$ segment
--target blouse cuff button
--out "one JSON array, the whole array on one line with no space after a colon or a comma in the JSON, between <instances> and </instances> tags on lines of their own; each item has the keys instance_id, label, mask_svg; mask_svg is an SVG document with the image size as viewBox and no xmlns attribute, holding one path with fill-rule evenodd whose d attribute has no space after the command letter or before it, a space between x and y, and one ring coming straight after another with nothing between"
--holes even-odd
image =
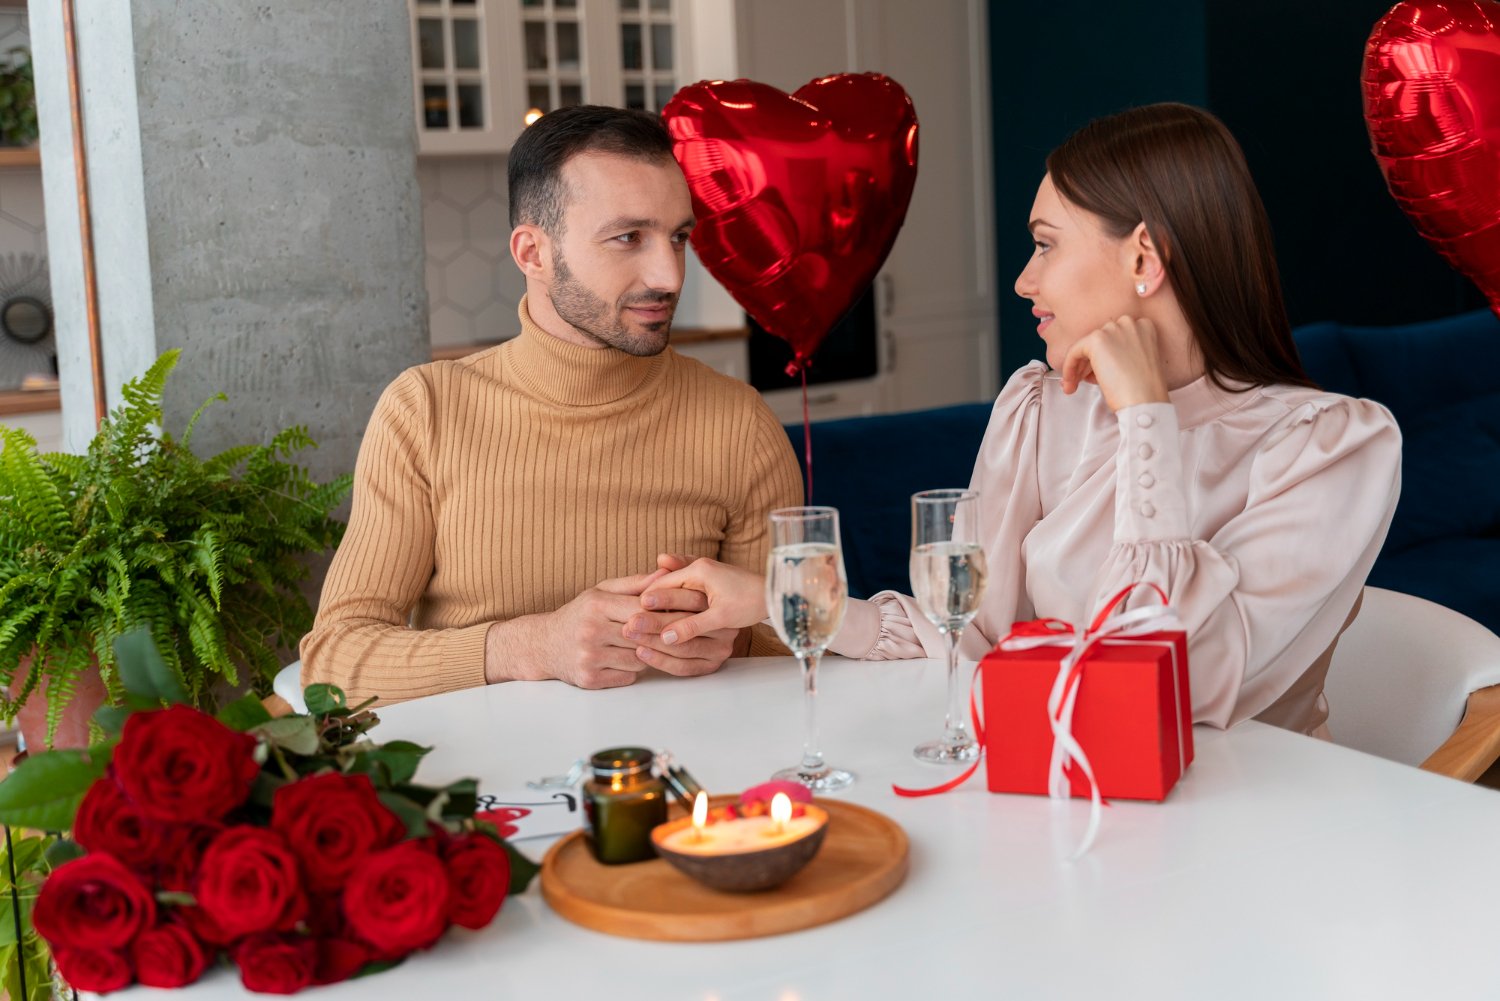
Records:
<instances>
[{"instance_id":1,"label":"blouse cuff button","mask_svg":"<svg viewBox=\"0 0 1500 1001\"><path fill-rule=\"evenodd\" d=\"M1150 473L1143 473L1139 476L1138 481L1139 485L1143 488L1149 488L1154 485L1155 479Z\"/></svg>"},{"instance_id":2,"label":"blouse cuff button","mask_svg":"<svg viewBox=\"0 0 1500 1001\"><path fill-rule=\"evenodd\" d=\"M1140 508L1139 508L1141 515L1147 518L1151 518L1154 516L1156 508L1148 501L1141 504Z\"/></svg>"},{"instance_id":3,"label":"blouse cuff button","mask_svg":"<svg viewBox=\"0 0 1500 1001\"><path fill-rule=\"evenodd\" d=\"M1149 413L1142 413L1137 415L1136 420L1137 425L1142 428L1150 428L1154 423L1154 418Z\"/></svg>"},{"instance_id":4,"label":"blouse cuff button","mask_svg":"<svg viewBox=\"0 0 1500 1001\"><path fill-rule=\"evenodd\" d=\"M1137 453L1140 458L1144 460L1150 459L1155 452L1149 444L1143 443L1138 448Z\"/></svg>"}]
</instances>

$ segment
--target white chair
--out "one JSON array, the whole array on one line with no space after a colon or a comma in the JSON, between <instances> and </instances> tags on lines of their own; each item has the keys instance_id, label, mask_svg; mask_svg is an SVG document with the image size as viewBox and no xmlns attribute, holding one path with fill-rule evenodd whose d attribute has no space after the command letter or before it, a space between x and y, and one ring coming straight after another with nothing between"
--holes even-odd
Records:
<instances>
[{"instance_id":1,"label":"white chair","mask_svg":"<svg viewBox=\"0 0 1500 1001\"><path fill-rule=\"evenodd\" d=\"M1325 690L1330 709L1328 725L1335 743L1470 782L1484 773L1500 754L1500 636L1458 612L1418 597L1367 586L1359 615L1338 642L1328 673Z\"/></svg>"},{"instance_id":2,"label":"white chair","mask_svg":"<svg viewBox=\"0 0 1500 1001\"><path fill-rule=\"evenodd\" d=\"M300 675L302 663L298 660L287 665L278 672L273 682L273 692L287 703L291 708L292 712L301 714L307 712Z\"/></svg>"}]
</instances>

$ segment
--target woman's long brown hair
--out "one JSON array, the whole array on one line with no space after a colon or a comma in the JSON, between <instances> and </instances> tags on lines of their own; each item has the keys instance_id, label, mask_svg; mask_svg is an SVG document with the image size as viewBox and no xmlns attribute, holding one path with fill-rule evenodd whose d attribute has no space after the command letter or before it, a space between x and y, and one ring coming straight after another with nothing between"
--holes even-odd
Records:
<instances>
[{"instance_id":1,"label":"woman's long brown hair","mask_svg":"<svg viewBox=\"0 0 1500 1001\"><path fill-rule=\"evenodd\" d=\"M1292 338L1275 259L1269 221L1239 145L1220 120L1203 110L1182 104L1163 103L1136 108L1092 122L1077 131L1048 157L1047 168L1057 190L1070 202L1098 216L1116 239L1129 235L1142 221L1162 256L1166 273L1202 354L1206 372L1220 388L1234 389L1229 383L1315 385L1303 369Z\"/></svg>"}]
</instances>

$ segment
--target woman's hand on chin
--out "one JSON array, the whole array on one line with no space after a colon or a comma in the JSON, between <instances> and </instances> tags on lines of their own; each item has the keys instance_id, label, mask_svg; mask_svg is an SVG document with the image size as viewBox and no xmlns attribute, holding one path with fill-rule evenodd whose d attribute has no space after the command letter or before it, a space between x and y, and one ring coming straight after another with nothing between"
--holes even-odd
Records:
<instances>
[{"instance_id":1,"label":"woman's hand on chin","mask_svg":"<svg viewBox=\"0 0 1500 1001\"><path fill-rule=\"evenodd\" d=\"M1061 370L1063 391L1071 395L1082 381L1093 382L1099 386L1111 411L1145 403L1170 402L1158 332L1150 319L1122 316L1105 324L1079 340L1069 349Z\"/></svg>"},{"instance_id":2,"label":"woman's hand on chin","mask_svg":"<svg viewBox=\"0 0 1500 1001\"><path fill-rule=\"evenodd\" d=\"M684 565L681 557L663 556L657 560L661 568L680 567L653 582L641 595L642 608L652 612L681 611L696 613L672 623L660 635L665 644L681 643L709 632L748 627L763 620L767 614L765 600L765 579L759 574L707 558L700 558Z\"/></svg>"}]
</instances>

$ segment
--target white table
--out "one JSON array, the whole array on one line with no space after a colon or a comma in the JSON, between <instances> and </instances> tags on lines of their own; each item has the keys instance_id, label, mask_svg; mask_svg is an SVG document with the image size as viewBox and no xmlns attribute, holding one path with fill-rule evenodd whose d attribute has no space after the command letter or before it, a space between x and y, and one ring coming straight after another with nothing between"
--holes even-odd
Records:
<instances>
[{"instance_id":1,"label":"white table","mask_svg":"<svg viewBox=\"0 0 1500 1001\"><path fill-rule=\"evenodd\" d=\"M903 824L911 839L911 873L893 896L863 913L808 932L731 944L666 944L612 937L572 925L547 908L538 885L506 903L496 922L482 932L451 931L435 949L390 972L317 991L318 998L770 999L1083 998L1500 998L1500 795L1259 724L1196 730L1197 760L1165 804L1114 802L1092 853L1075 864L1064 861L1086 820L1087 804L988 794L981 773L959 792L914 801L893 796L890 783L931 785L952 772L915 762L909 749L941 728L943 672L935 662L864 664L829 659L820 678L824 745L830 760L860 776L845 798L882 811ZM388 708L374 736L436 745L418 775L431 784L472 774L484 788L513 788L599 749L628 742L669 748L713 791L736 792L795 759L800 748L799 682L791 659L732 662L713 677L689 680L652 677L626 689L584 693L556 683L515 684L455 693ZM249 997L228 972L215 973L193 990L199 997ZM520 847L539 858L545 845L530 841Z\"/></svg>"}]
</instances>

